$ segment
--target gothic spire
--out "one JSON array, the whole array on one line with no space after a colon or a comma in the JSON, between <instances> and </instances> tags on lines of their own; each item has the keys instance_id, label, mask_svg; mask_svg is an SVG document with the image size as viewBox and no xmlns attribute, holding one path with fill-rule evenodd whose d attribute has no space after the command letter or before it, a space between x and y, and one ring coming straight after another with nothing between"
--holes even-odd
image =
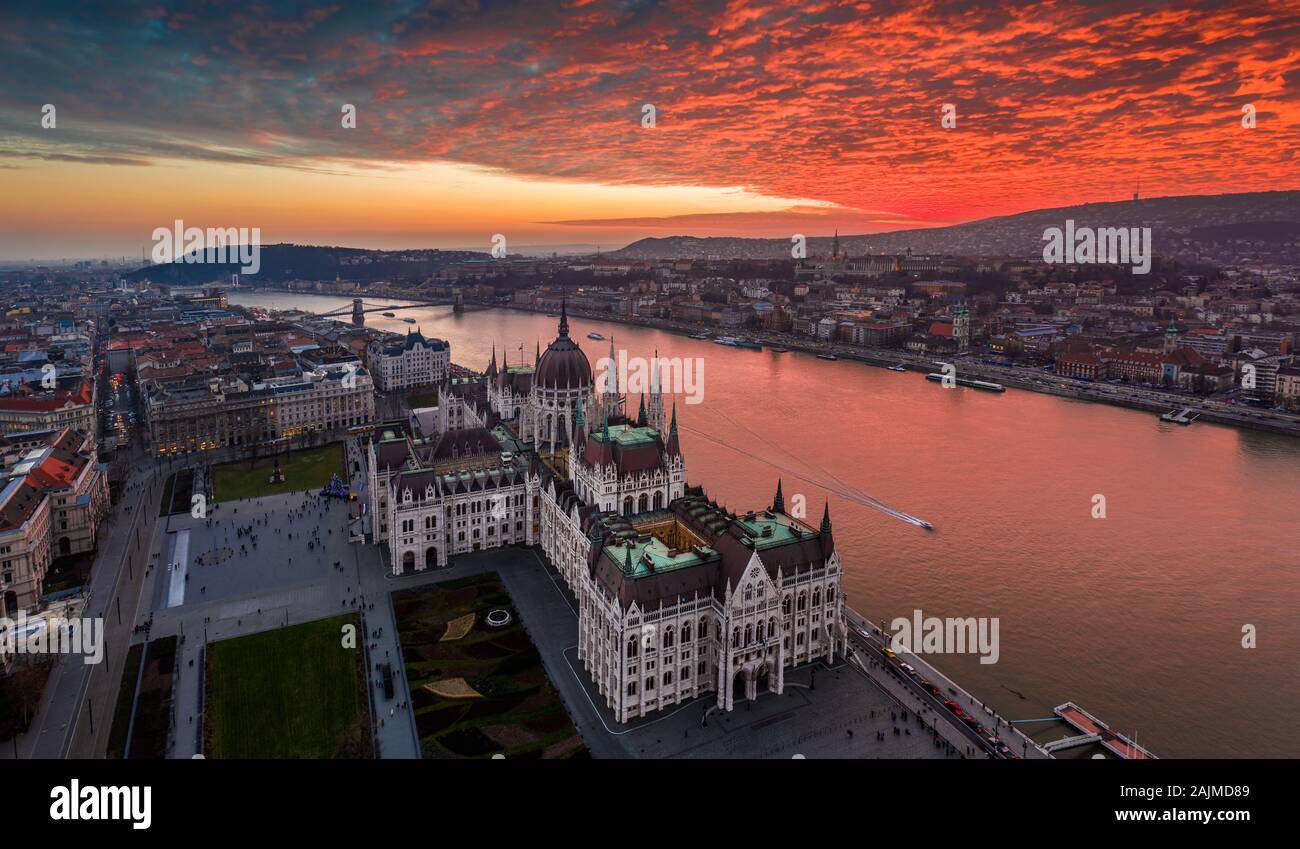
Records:
<instances>
[{"instance_id":1,"label":"gothic spire","mask_svg":"<svg viewBox=\"0 0 1300 849\"><path fill-rule=\"evenodd\" d=\"M559 325L559 336L563 338L567 338L569 334L569 330L567 316L567 297L562 300L562 307Z\"/></svg>"},{"instance_id":2,"label":"gothic spire","mask_svg":"<svg viewBox=\"0 0 1300 849\"><path fill-rule=\"evenodd\" d=\"M676 416L676 407L674 399L670 430L666 446L666 449L669 456L681 455Z\"/></svg>"},{"instance_id":3,"label":"gothic spire","mask_svg":"<svg viewBox=\"0 0 1300 849\"><path fill-rule=\"evenodd\" d=\"M646 415L646 407L644 394L642 394L636 423L637 427L646 427L647 422Z\"/></svg>"},{"instance_id":4,"label":"gothic spire","mask_svg":"<svg viewBox=\"0 0 1300 849\"><path fill-rule=\"evenodd\" d=\"M832 529L829 513L829 500L827 500L825 506L822 520L820 530L823 535L827 535L831 533Z\"/></svg>"},{"instance_id":5,"label":"gothic spire","mask_svg":"<svg viewBox=\"0 0 1300 849\"><path fill-rule=\"evenodd\" d=\"M782 483L780 478L779 478L773 505L773 511L780 513L785 513L785 504L782 489Z\"/></svg>"}]
</instances>

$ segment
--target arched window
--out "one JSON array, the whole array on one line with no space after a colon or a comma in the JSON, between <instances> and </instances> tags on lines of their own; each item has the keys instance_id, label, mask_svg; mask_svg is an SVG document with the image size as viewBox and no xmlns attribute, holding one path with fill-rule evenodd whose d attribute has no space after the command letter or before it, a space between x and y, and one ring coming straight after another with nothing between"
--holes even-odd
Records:
<instances>
[{"instance_id":1,"label":"arched window","mask_svg":"<svg viewBox=\"0 0 1300 849\"><path fill-rule=\"evenodd\" d=\"M680 673L680 677L683 681L691 676L691 670L689 666L683 666Z\"/></svg>"},{"instance_id":2,"label":"arched window","mask_svg":"<svg viewBox=\"0 0 1300 849\"><path fill-rule=\"evenodd\" d=\"M782 608L783 615L789 615L791 611L791 599L789 594L787 594L783 597Z\"/></svg>"},{"instance_id":3,"label":"arched window","mask_svg":"<svg viewBox=\"0 0 1300 849\"><path fill-rule=\"evenodd\" d=\"M733 637L732 642L733 648L738 648L740 645L740 640L741 634L740 629L737 627L733 629Z\"/></svg>"},{"instance_id":4,"label":"arched window","mask_svg":"<svg viewBox=\"0 0 1300 849\"><path fill-rule=\"evenodd\" d=\"M672 679L673 674L671 670L666 670L663 674L663 679L662 683L666 686L672 685L673 677Z\"/></svg>"},{"instance_id":5,"label":"arched window","mask_svg":"<svg viewBox=\"0 0 1300 849\"><path fill-rule=\"evenodd\" d=\"M835 588L836 587L832 586L827 588L827 603L829 604L834 602L835 596Z\"/></svg>"},{"instance_id":6,"label":"arched window","mask_svg":"<svg viewBox=\"0 0 1300 849\"><path fill-rule=\"evenodd\" d=\"M821 603L821 593L820 588L814 590L813 595L813 607L815 608L820 607Z\"/></svg>"},{"instance_id":7,"label":"arched window","mask_svg":"<svg viewBox=\"0 0 1300 849\"><path fill-rule=\"evenodd\" d=\"M705 639L708 635L708 622L707 618L701 618L698 629L698 639Z\"/></svg>"},{"instance_id":8,"label":"arched window","mask_svg":"<svg viewBox=\"0 0 1300 849\"><path fill-rule=\"evenodd\" d=\"M629 639L627 656L629 658L638 656L639 648L639 640L635 636Z\"/></svg>"},{"instance_id":9,"label":"arched window","mask_svg":"<svg viewBox=\"0 0 1300 849\"><path fill-rule=\"evenodd\" d=\"M662 509L664 505L663 500L664 496L662 491L656 491L653 498L654 509L657 510Z\"/></svg>"},{"instance_id":10,"label":"arched window","mask_svg":"<svg viewBox=\"0 0 1300 849\"><path fill-rule=\"evenodd\" d=\"M775 638L777 634L777 624L775 618L770 618L768 621L767 635L769 639Z\"/></svg>"},{"instance_id":11,"label":"arched window","mask_svg":"<svg viewBox=\"0 0 1300 849\"><path fill-rule=\"evenodd\" d=\"M797 610L800 611L804 611L807 606L807 598L806 593L800 592L798 597Z\"/></svg>"},{"instance_id":12,"label":"arched window","mask_svg":"<svg viewBox=\"0 0 1300 849\"><path fill-rule=\"evenodd\" d=\"M752 625L746 625L745 630L744 645L750 645L753 640L753 629Z\"/></svg>"},{"instance_id":13,"label":"arched window","mask_svg":"<svg viewBox=\"0 0 1300 849\"><path fill-rule=\"evenodd\" d=\"M755 633L757 641L762 642L764 635L764 627L761 621L756 625Z\"/></svg>"},{"instance_id":14,"label":"arched window","mask_svg":"<svg viewBox=\"0 0 1300 849\"><path fill-rule=\"evenodd\" d=\"M649 508L649 499L647 494L642 493L638 500L638 512L646 512Z\"/></svg>"},{"instance_id":15,"label":"arched window","mask_svg":"<svg viewBox=\"0 0 1300 849\"><path fill-rule=\"evenodd\" d=\"M624 498L623 507L623 514L630 517L633 513L633 498L629 495Z\"/></svg>"},{"instance_id":16,"label":"arched window","mask_svg":"<svg viewBox=\"0 0 1300 849\"><path fill-rule=\"evenodd\" d=\"M682 626L681 633L681 639L684 644L689 643L691 639L691 624L688 622Z\"/></svg>"},{"instance_id":17,"label":"arched window","mask_svg":"<svg viewBox=\"0 0 1300 849\"><path fill-rule=\"evenodd\" d=\"M674 630L670 627L663 630L663 646L665 649L674 647ZM666 680L665 683L669 683Z\"/></svg>"}]
</instances>

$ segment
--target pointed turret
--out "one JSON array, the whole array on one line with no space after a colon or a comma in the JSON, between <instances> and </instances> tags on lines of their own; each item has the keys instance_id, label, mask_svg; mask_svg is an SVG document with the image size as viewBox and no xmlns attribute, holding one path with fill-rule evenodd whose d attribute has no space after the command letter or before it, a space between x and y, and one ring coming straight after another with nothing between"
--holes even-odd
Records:
<instances>
[{"instance_id":1,"label":"pointed turret","mask_svg":"<svg viewBox=\"0 0 1300 849\"><path fill-rule=\"evenodd\" d=\"M672 411L672 416L669 435L666 446L669 456L678 456L681 454L678 433L675 401L674 400Z\"/></svg>"},{"instance_id":2,"label":"pointed turret","mask_svg":"<svg viewBox=\"0 0 1300 849\"><path fill-rule=\"evenodd\" d=\"M569 334L569 329L567 317L567 297L562 300L562 307L559 325L559 336L562 338L568 338Z\"/></svg>"},{"instance_id":3,"label":"pointed turret","mask_svg":"<svg viewBox=\"0 0 1300 849\"><path fill-rule=\"evenodd\" d=\"M540 361L541 356L540 347L540 340L537 340L536 344L535 363L535 367Z\"/></svg>"},{"instance_id":4,"label":"pointed turret","mask_svg":"<svg viewBox=\"0 0 1300 849\"><path fill-rule=\"evenodd\" d=\"M782 483L781 479L778 479L778 483L773 504L773 508L774 512L781 513L785 513L785 504L782 489Z\"/></svg>"},{"instance_id":5,"label":"pointed turret","mask_svg":"<svg viewBox=\"0 0 1300 849\"><path fill-rule=\"evenodd\" d=\"M636 424L637 427L647 427L647 421L645 397L644 393L641 397L639 409Z\"/></svg>"},{"instance_id":6,"label":"pointed turret","mask_svg":"<svg viewBox=\"0 0 1300 849\"><path fill-rule=\"evenodd\" d=\"M489 378L494 378L498 374L498 370L495 351L495 343L492 344L492 356L486 373Z\"/></svg>"},{"instance_id":7,"label":"pointed turret","mask_svg":"<svg viewBox=\"0 0 1300 849\"><path fill-rule=\"evenodd\" d=\"M574 422L572 445L579 450L586 444L587 438L587 434L583 404L581 397L578 400Z\"/></svg>"},{"instance_id":8,"label":"pointed turret","mask_svg":"<svg viewBox=\"0 0 1300 849\"><path fill-rule=\"evenodd\" d=\"M606 419L620 416L619 404L620 398L618 382L618 373L614 339L611 335L609 357L605 385L602 389L602 407Z\"/></svg>"},{"instance_id":9,"label":"pointed turret","mask_svg":"<svg viewBox=\"0 0 1300 849\"><path fill-rule=\"evenodd\" d=\"M647 425L653 428L662 436L666 436L665 430L664 411L659 379L659 359L657 349L651 364L650 390L646 413Z\"/></svg>"},{"instance_id":10,"label":"pointed turret","mask_svg":"<svg viewBox=\"0 0 1300 849\"><path fill-rule=\"evenodd\" d=\"M823 535L829 535L832 531L832 527L829 512L829 500L827 500L824 508L824 512L821 524L820 531Z\"/></svg>"}]
</instances>

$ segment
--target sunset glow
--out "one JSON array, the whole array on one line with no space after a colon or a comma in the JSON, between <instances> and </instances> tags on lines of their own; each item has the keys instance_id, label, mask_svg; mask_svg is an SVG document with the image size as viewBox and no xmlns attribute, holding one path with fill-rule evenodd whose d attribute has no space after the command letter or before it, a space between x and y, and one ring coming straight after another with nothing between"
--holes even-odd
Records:
<instances>
[{"instance_id":1,"label":"sunset glow","mask_svg":"<svg viewBox=\"0 0 1300 849\"><path fill-rule=\"evenodd\" d=\"M1051 2L994 9L929 3L732 4L665 3L620 9L578 2L559 15L529 6L478 11L426 10L383 18L338 6L303 12L275 4L229 13L169 8L86 21L68 12L57 26L15 14L1 36L7 57L0 116L6 198L0 217L0 257L61 256L74 252L136 254L154 227L178 218L201 225L260 226L265 240L389 247L482 247L498 231L517 244L593 243L617 246L647 235L769 235L865 232L947 224L1028 209L1128 197L1139 185L1144 196L1295 188L1300 22L1294 2L1219 9L1212 4L1167 5L1140 11L1125 3L1070 7ZM356 105L357 128L341 127L342 104ZM41 127L43 104L57 107L57 127ZM1254 106L1258 126L1244 130L1240 118L1246 104ZM943 104L956 106L956 127L940 126ZM645 103L655 107L655 127L642 127ZM49 50L51 34L76 50Z\"/></svg>"}]
</instances>

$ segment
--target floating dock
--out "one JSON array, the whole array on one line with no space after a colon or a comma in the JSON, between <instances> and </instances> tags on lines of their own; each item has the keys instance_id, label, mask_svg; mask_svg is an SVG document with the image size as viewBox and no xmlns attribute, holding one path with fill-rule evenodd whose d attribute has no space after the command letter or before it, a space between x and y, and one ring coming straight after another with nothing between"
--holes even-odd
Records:
<instances>
[{"instance_id":1,"label":"floating dock","mask_svg":"<svg viewBox=\"0 0 1300 849\"><path fill-rule=\"evenodd\" d=\"M1182 425L1189 425L1199 417L1199 412L1195 412L1192 408L1188 407L1181 410L1172 410L1159 416L1162 421L1174 423Z\"/></svg>"},{"instance_id":2,"label":"floating dock","mask_svg":"<svg viewBox=\"0 0 1300 849\"><path fill-rule=\"evenodd\" d=\"M1079 732L1077 736L1047 744L1043 747L1051 751L1094 742L1099 743L1112 753L1123 759L1158 759L1156 756L1126 736L1110 729L1108 725L1072 702L1067 702L1054 708L1055 714Z\"/></svg>"},{"instance_id":3,"label":"floating dock","mask_svg":"<svg viewBox=\"0 0 1300 849\"><path fill-rule=\"evenodd\" d=\"M996 383L978 380L967 377L948 375L937 373L928 373L925 378L930 381L943 383L948 380L956 385L1000 393L1005 391L1005 387Z\"/></svg>"}]
</instances>

